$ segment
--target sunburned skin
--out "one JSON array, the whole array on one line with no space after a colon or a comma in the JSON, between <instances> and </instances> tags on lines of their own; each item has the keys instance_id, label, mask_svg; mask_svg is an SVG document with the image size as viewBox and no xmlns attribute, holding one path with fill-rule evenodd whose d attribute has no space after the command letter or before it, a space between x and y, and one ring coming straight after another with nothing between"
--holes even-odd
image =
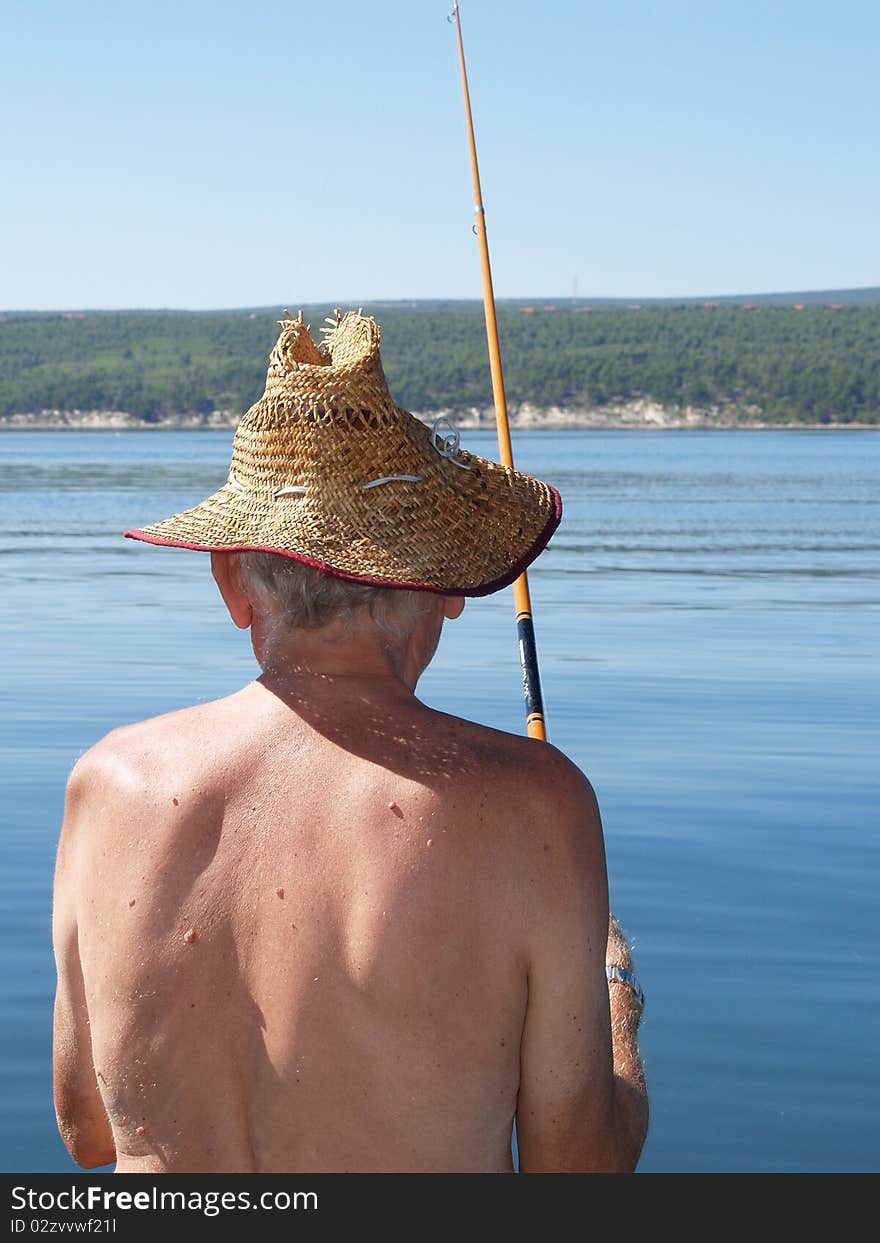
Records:
<instances>
[{"instance_id":1,"label":"sunburned skin","mask_svg":"<svg viewBox=\"0 0 880 1243\"><path fill-rule=\"evenodd\" d=\"M435 612L432 632L416 633L404 677L371 668L362 647L347 674L306 672L265 676L227 698L114 731L84 758L71 780L56 883L55 940L59 968L55 1044L56 1107L63 1136L77 1160L88 1166L115 1160L119 1172L512 1171L511 1128L520 1101L519 1131L570 1152L562 1120L583 1118L583 1091L597 1104L611 1065L604 963L607 912L601 839L586 782L554 748L431 711L411 691L435 647L442 617ZM578 1028L561 1012L545 1035L525 1021L538 1002L553 1003L552 964L573 957L598 1025ZM552 966L538 978L531 965L555 902L574 922L547 955ZM577 1058L583 1079L559 1096Z\"/></svg>"},{"instance_id":2,"label":"sunburned skin","mask_svg":"<svg viewBox=\"0 0 880 1243\"><path fill-rule=\"evenodd\" d=\"M479 764L506 769L508 743L414 705L394 722L412 743L399 767L410 788L407 804L435 817L427 841L416 816L399 821L396 837L387 838L388 798L382 799L384 737L378 721L357 746L363 756L345 750L258 683L231 699L125 730L114 738L100 817L83 836L80 870L80 938L94 1058L102 1069L101 1096L113 1131L119 1171L407 1169L511 1170L510 1139L519 1079L518 1050L527 992L520 950L501 930L516 928L521 869L534 851L515 849L528 825L513 826L475 775ZM151 788L151 773L177 768L177 785L200 793L166 819ZM141 884L137 904L117 921L108 895L134 878ZM341 796L327 805L323 786L331 771ZM264 886L266 872L291 878L284 886ZM452 848L436 854L437 835L444 828ZM317 721L323 709L314 702L300 707ZM418 853L440 865L423 871Z\"/></svg>"}]
</instances>

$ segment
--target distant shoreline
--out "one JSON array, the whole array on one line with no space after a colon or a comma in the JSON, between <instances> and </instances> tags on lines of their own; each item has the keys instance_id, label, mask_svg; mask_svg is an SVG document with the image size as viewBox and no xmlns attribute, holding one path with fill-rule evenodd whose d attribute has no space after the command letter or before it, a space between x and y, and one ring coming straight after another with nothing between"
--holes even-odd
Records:
<instances>
[{"instance_id":1,"label":"distant shoreline","mask_svg":"<svg viewBox=\"0 0 880 1243\"><path fill-rule=\"evenodd\" d=\"M586 411L554 407L542 409L528 405L509 411L510 427L517 430L842 430L878 430L879 424L855 421L804 421L768 422L752 415L739 415L723 410L670 410L643 400ZM224 411L215 411L205 416L189 415L150 421L119 411L44 411L37 413L19 413L0 418L0 431L31 430L135 430L139 431L234 430L243 416ZM447 419L462 430L495 429L494 411L472 409L460 413L444 410L414 413L429 426L438 418Z\"/></svg>"},{"instance_id":2,"label":"distant shoreline","mask_svg":"<svg viewBox=\"0 0 880 1243\"><path fill-rule=\"evenodd\" d=\"M846 305L843 296L825 305L806 298L789 305L727 305L715 300L698 305L605 307L557 303L499 306L506 363L507 401L513 427L550 429L695 428L880 425L880 374L872 363L880 353L880 293L872 303ZM0 324L0 426L104 429L233 427L263 389L266 357L277 335L277 313L253 310L223 313L68 313L41 317L11 317ZM494 426L482 310L471 303L382 309L383 364L394 400L429 423L442 414L464 428Z\"/></svg>"}]
</instances>

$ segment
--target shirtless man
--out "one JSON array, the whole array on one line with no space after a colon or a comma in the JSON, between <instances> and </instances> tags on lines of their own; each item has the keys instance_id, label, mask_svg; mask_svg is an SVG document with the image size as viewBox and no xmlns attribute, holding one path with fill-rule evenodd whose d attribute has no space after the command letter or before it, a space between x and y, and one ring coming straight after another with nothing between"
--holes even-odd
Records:
<instances>
[{"instance_id":1,"label":"shirtless man","mask_svg":"<svg viewBox=\"0 0 880 1243\"><path fill-rule=\"evenodd\" d=\"M113 1162L119 1172L511 1171L511 1129L515 1118L522 1171L629 1171L638 1160L647 1127L647 1098L635 1036L642 1007L628 976L606 980L606 962L630 969L627 945L609 916L601 821L591 786L555 748L436 712L415 698L416 682L435 651L444 620L461 614L462 595L367 586L318 572L276 552L214 551L212 571L234 623L249 630L263 676L227 698L113 731L80 759L70 778L57 867L54 926L58 979L55 1019L55 1101L60 1131L74 1160L88 1168Z\"/></svg>"}]
</instances>

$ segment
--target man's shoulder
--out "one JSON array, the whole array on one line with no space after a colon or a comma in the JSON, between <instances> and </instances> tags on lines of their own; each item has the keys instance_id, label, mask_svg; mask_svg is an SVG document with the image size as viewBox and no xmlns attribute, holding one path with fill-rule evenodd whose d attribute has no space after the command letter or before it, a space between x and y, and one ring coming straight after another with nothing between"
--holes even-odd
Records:
<instances>
[{"instance_id":1,"label":"man's shoulder","mask_svg":"<svg viewBox=\"0 0 880 1243\"><path fill-rule=\"evenodd\" d=\"M113 788L129 793L143 785L145 778L155 774L158 764L167 762L169 756L180 753L180 743L189 735L197 735L204 727L211 704L186 707L153 717L116 727L91 746L75 763L68 782L68 799L79 800L97 792L107 795Z\"/></svg>"},{"instance_id":2,"label":"man's shoulder","mask_svg":"<svg viewBox=\"0 0 880 1243\"><path fill-rule=\"evenodd\" d=\"M563 752L547 742L497 731L465 720L449 726L458 731L463 745L454 749L456 754L470 756L454 784L457 806L471 813L463 822L478 830L475 835L479 850L490 860L495 887L512 899L517 913L514 923L521 929L539 927L554 906L577 908L583 903L602 903L605 883L604 840L598 803L591 781Z\"/></svg>"},{"instance_id":3,"label":"man's shoulder","mask_svg":"<svg viewBox=\"0 0 880 1243\"><path fill-rule=\"evenodd\" d=\"M524 810L540 808L558 821L566 819L568 811L582 817L584 809L598 817L596 798L592 785L582 770L561 751L548 742L509 733L454 716L436 714L443 718L444 726L457 736L456 753L467 758L461 766L460 781L484 790L487 796L509 804L513 797Z\"/></svg>"},{"instance_id":4,"label":"man's shoulder","mask_svg":"<svg viewBox=\"0 0 880 1243\"><path fill-rule=\"evenodd\" d=\"M494 728L466 718L432 710L434 718L473 747L478 758L488 763L494 762L509 765L527 771L537 777L544 775L552 779L575 780L586 780L580 769L560 750L548 742Z\"/></svg>"}]
</instances>

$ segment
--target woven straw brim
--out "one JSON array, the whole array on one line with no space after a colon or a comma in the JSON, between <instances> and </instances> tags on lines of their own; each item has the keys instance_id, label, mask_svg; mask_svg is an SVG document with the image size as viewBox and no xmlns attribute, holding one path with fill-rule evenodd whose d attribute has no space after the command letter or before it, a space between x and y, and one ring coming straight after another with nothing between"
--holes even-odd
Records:
<instances>
[{"instance_id":1,"label":"woven straw brim","mask_svg":"<svg viewBox=\"0 0 880 1243\"><path fill-rule=\"evenodd\" d=\"M352 313L341 320L323 354L299 321L286 326L273 353L265 394L243 418L235 434L229 479L217 492L190 509L125 535L145 542L208 551L271 550L342 578L382 586L470 596L486 595L511 583L543 549L561 520L559 492L547 484L451 446L390 399L378 355L378 325Z\"/></svg>"},{"instance_id":2,"label":"woven straw brim","mask_svg":"<svg viewBox=\"0 0 880 1243\"><path fill-rule=\"evenodd\" d=\"M470 596L487 595L512 583L542 551L560 522L562 507L558 491L513 471L494 497L459 506L455 523L448 521L448 506L440 499L412 493L415 485L403 482L383 485L384 501L367 515L326 514L298 497L279 510L279 503L243 495L227 484L198 505L161 522L125 532L127 537L150 543L207 551L270 551L280 553L335 576L374 585ZM473 457L469 458L487 472L498 466ZM397 490L398 505L389 505L391 489ZM410 539L399 537L409 529Z\"/></svg>"}]
</instances>

